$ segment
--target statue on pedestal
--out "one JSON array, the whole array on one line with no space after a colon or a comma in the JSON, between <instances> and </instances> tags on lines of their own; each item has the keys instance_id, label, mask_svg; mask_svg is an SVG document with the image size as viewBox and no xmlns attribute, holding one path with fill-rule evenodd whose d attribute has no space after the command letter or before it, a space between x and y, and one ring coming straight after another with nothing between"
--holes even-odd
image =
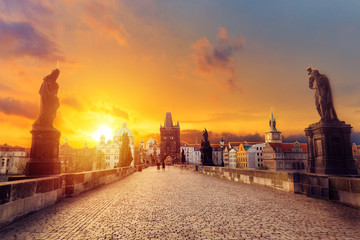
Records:
<instances>
[{"instance_id":1,"label":"statue on pedestal","mask_svg":"<svg viewBox=\"0 0 360 240\"><path fill-rule=\"evenodd\" d=\"M321 118L319 122L311 124L305 130L307 138L308 152L308 164L307 171L311 173L324 174L349 175L357 174L357 170L353 158L350 136L352 126L338 119L334 106L330 84L328 77L310 66L307 70L309 77L309 88L315 90L315 102L316 108Z\"/></svg>"},{"instance_id":2,"label":"statue on pedestal","mask_svg":"<svg viewBox=\"0 0 360 240\"><path fill-rule=\"evenodd\" d=\"M208 139L208 133L206 129L204 129L203 134L204 139L202 139L201 146L201 150L200 148L201 154L201 159L202 165L209 166L214 166L214 164L212 158L212 148Z\"/></svg>"},{"instance_id":3,"label":"statue on pedestal","mask_svg":"<svg viewBox=\"0 0 360 240\"><path fill-rule=\"evenodd\" d=\"M26 176L46 176L60 174L61 164L58 158L60 132L52 126L56 115L56 112L59 107L59 99L57 95L59 87L56 81L59 75L60 71L55 68L50 74L43 78L43 82L39 90L40 98L40 109L38 117L34 123L33 128L31 132L32 136L32 142L31 146L30 159L26 166Z\"/></svg>"},{"instance_id":4,"label":"statue on pedestal","mask_svg":"<svg viewBox=\"0 0 360 240\"><path fill-rule=\"evenodd\" d=\"M320 73L319 70L313 69L310 65L307 69L309 77L309 88L315 90L315 102L316 108L321 118L321 121L325 121L338 120L336 112L334 107L331 88L330 83L328 77L324 74Z\"/></svg>"}]
</instances>

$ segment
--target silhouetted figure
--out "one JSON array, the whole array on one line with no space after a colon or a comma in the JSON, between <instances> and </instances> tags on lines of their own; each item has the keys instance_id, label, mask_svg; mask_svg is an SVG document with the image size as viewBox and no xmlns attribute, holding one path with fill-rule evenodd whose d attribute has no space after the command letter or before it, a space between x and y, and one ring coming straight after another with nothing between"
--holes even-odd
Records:
<instances>
[{"instance_id":1,"label":"silhouetted figure","mask_svg":"<svg viewBox=\"0 0 360 240\"><path fill-rule=\"evenodd\" d=\"M56 81L60 73L58 69L54 69L48 76L44 77L43 82L39 91L41 97L40 104L40 110L39 115L33 125L35 126L48 127L53 127L53 122L56 116L56 112L60 105L59 103L59 99L57 96L59 86Z\"/></svg>"},{"instance_id":2,"label":"silhouetted figure","mask_svg":"<svg viewBox=\"0 0 360 240\"><path fill-rule=\"evenodd\" d=\"M157 170L160 170L160 161L158 161L156 162L157 166Z\"/></svg>"},{"instance_id":3,"label":"silhouetted figure","mask_svg":"<svg viewBox=\"0 0 360 240\"><path fill-rule=\"evenodd\" d=\"M162 163L162 169L165 170L165 160L163 160Z\"/></svg>"},{"instance_id":4,"label":"silhouetted figure","mask_svg":"<svg viewBox=\"0 0 360 240\"><path fill-rule=\"evenodd\" d=\"M321 74L318 70L314 69L313 70L311 66L306 70L308 71L309 79L309 88L315 90L315 102L317 110L321 118L321 121L325 121L338 120L338 118L335 110L334 107L331 88L330 83L328 78L325 74Z\"/></svg>"},{"instance_id":5,"label":"silhouetted figure","mask_svg":"<svg viewBox=\"0 0 360 240\"><path fill-rule=\"evenodd\" d=\"M208 133L206 129L204 129L203 134L204 139L202 139L201 144L201 149L200 147L201 155L201 162L203 166L214 166L214 164L212 158L212 148L208 139Z\"/></svg>"}]
</instances>

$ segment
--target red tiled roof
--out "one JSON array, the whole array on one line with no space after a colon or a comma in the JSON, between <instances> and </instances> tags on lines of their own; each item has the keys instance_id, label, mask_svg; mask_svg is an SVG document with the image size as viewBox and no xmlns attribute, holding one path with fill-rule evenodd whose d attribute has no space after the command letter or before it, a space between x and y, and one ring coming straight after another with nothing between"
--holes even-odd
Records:
<instances>
[{"instance_id":1,"label":"red tiled roof","mask_svg":"<svg viewBox=\"0 0 360 240\"><path fill-rule=\"evenodd\" d=\"M292 148L293 148L295 143L269 143L275 151L276 149L276 148L280 147L281 148L283 152L292 152ZM305 143L299 143L300 147L304 150L303 151L307 153L308 152L307 149L307 144Z\"/></svg>"},{"instance_id":2,"label":"red tiled roof","mask_svg":"<svg viewBox=\"0 0 360 240\"><path fill-rule=\"evenodd\" d=\"M16 146L11 146L7 144L3 144L5 145L0 145L0 150L3 151L25 151L25 148L24 147Z\"/></svg>"}]
</instances>

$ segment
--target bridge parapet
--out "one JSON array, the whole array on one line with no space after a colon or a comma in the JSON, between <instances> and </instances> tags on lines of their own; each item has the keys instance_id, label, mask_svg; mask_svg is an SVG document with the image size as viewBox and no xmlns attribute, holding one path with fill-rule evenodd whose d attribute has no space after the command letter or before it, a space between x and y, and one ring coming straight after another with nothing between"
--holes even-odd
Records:
<instances>
[{"instance_id":1,"label":"bridge parapet","mask_svg":"<svg viewBox=\"0 0 360 240\"><path fill-rule=\"evenodd\" d=\"M315 174L310 173L288 172L277 172L265 170L238 169L221 167L207 166L198 166L197 168L193 165L188 165L184 167L189 170L201 172L200 173L228 180L250 184L261 185L283 191L304 194L311 197L335 201L347 205L357 208L360 208L360 175L346 176L339 176Z\"/></svg>"},{"instance_id":2,"label":"bridge parapet","mask_svg":"<svg viewBox=\"0 0 360 240\"><path fill-rule=\"evenodd\" d=\"M81 193L95 188L121 179L137 171L141 171L143 167L148 167L146 166L139 165L134 167L125 167L113 169L89 171L85 172L61 174L56 176L36 178L23 177L23 179L15 178L11 181L5 182L0 182L0 227L1 227L60 201L66 197L77 195Z\"/></svg>"}]
</instances>

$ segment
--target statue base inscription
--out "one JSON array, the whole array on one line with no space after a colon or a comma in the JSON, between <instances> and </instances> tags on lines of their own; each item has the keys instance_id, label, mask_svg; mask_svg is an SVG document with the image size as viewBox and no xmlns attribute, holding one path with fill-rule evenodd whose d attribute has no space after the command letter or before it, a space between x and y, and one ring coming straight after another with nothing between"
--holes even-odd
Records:
<instances>
[{"instance_id":1,"label":"statue base inscription","mask_svg":"<svg viewBox=\"0 0 360 240\"><path fill-rule=\"evenodd\" d=\"M305 131L307 137L308 153L308 167L307 171L310 173L328 174L341 175L353 175L358 174L352 154L352 147L350 139L351 129L351 125L345 123L345 122L337 120L333 120L331 121L322 121L310 125Z\"/></svg>"},{"instance_id":2,"label":"statue base inscription","mask_svg":"<svg viewBox=\"0 0 360 240\"><path fill-rule=\"evenodd\" d=\"M56 129L52 127L47 128L34 126L31 132L32 136L32 144L31 148L30 159L26 166L26 176L44 176L55 175L60 174L61 167L61 163L58 158L60 132Z\"/></svg>"}]
</instances>

